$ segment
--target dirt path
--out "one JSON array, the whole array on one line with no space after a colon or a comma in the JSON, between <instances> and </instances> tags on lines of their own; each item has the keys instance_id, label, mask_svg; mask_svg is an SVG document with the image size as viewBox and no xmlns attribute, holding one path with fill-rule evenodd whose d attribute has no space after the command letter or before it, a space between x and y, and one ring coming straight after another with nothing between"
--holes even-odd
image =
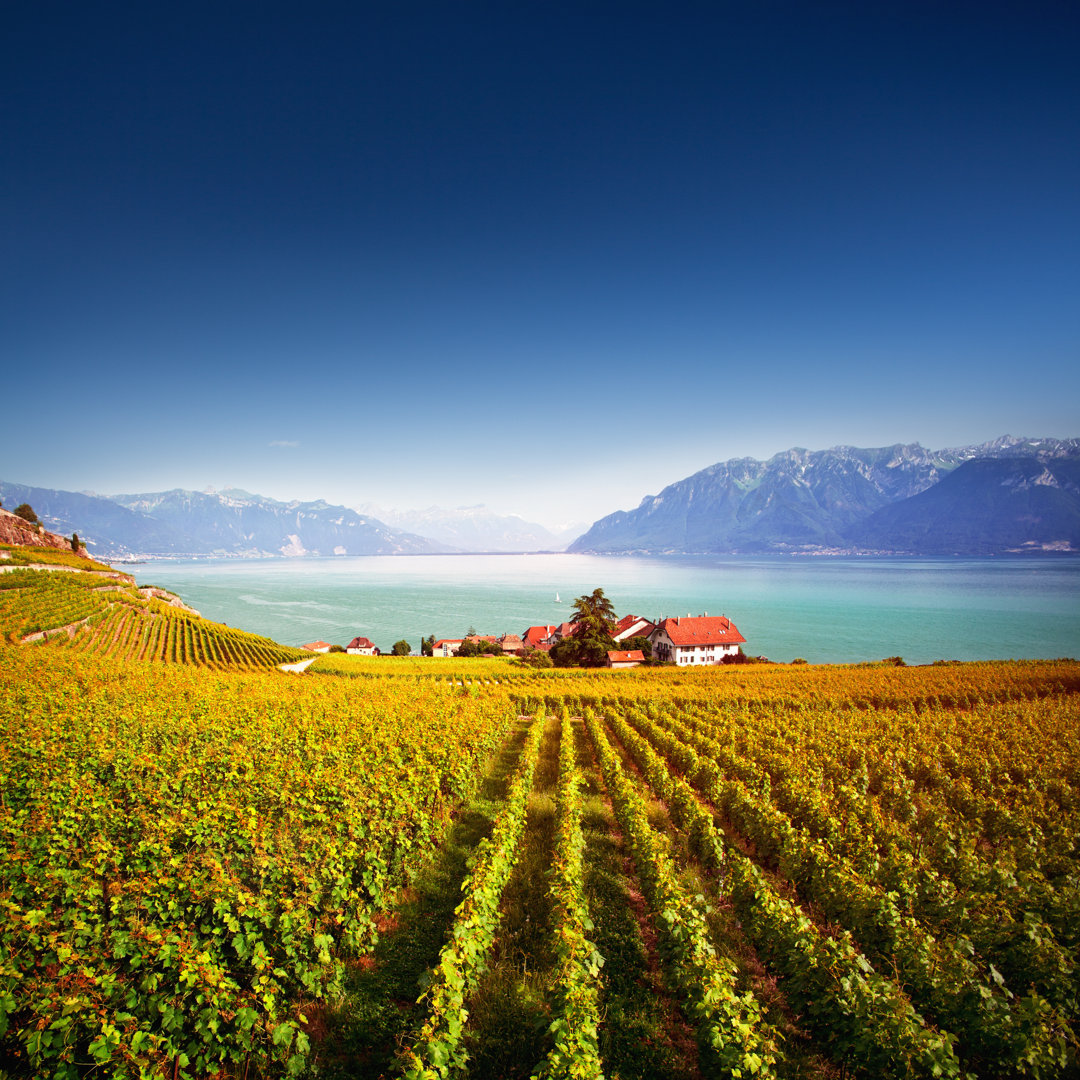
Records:
<instances>
[{"instance_id":1,"label":"dirt path","mask_svg":"<svg viewBox=\"0 0 1080 1080\"><path fill-rule=\"evenodd\" d=\"M279 670L298 674L302 674L310 664L312 664L317 657L313 657L297 662L278 665Z\"/></svg>"}]
</instances>

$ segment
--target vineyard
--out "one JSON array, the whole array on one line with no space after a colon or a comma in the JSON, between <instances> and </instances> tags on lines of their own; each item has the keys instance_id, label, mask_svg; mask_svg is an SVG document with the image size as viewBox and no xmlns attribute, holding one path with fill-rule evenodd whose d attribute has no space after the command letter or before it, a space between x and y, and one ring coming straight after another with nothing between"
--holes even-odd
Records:
<instances>
[{"instance_id":1,"label":"vineyard","mask_svg":"<svg viewBox=\"0 0 1080 1080\"><path fill-rule=\"evenodd\" d=\"M57 570L15 569L0 575L0 627L7 642L41 642L79 652L123 659L134 659L191 665L224 670L268 668L310 656L301 650L284 647L267 638L214 623L154 595L163 590L139 589L125 575L68 571L62 563Z\"/></svg>"},{"instance_id":2,"label":"vineyard","mask_svg":"<svg viewBox=\"0 0 1080 1080\"><path fill-rule=\"evenodd\" d=\"M384 668L327 656L302 675L217 669L192 617L174 609L154 620L177 625L162 663L138 662L130 621L169 605L116 592L103 610L95 586L52 572L50 619L90 620L58 644L16 645L38 618L23 586L0 580L7 644L0 644L0 831L0 1075L15 1077L671 1077L1077 1077L1080 1004L1080 663L1065 661L939 665L534 672L499 661L414 661Z\"/></svg>"}]
</instances>

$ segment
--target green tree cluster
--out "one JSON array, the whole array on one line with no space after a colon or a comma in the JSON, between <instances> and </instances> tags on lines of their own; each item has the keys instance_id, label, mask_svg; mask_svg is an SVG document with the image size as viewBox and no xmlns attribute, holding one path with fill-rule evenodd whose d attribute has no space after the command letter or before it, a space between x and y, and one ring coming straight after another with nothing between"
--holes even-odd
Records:
<instances>
[{"instance_id":1,"label":"green tree cluster","mask_svg":"<svg viewBox=\"0 0 1080 1080\"><path fill-rule=\"evenodd\" d=\"M601 588L595 588L592 593L580 596L573 603L573 621L576 625L572 635L559 641L548 654L556 667L576 666L589 667L602 666L606 661L607 652L615 647L613 636L616 620L614 607Z\"/></svg>"},{"instance_id":2,"label":"green tree cluster","mask_svg":"<svg viewBox=\"0 0 1080 1080\"><path fill-rule=\"evenodd\" d=\"M460 657L475 657L487 655L494 656L503 656L502 646L497 643L475 638L466 638L460 647L455 651L454 655Z\"/></svg>"}]
</instances>

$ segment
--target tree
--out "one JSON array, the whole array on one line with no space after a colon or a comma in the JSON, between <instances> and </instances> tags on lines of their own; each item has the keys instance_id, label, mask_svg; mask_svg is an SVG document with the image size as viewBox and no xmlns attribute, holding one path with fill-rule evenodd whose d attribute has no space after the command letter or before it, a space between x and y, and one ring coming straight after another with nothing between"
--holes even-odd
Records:
<instances>
[{"instance_id":1,"label":"tree","mask_svg":"<svg viewBox=\"0 0 1080 1080\"><path fill-rule=\"evenodd\" d=\"M454 653L455 656L464 658L491 655L497 656L503 654L503 648L496 642L492 642L473 637L465 639Z\"/></svg>"},{"instance_id":2,"label":"tree","mask_svg":"<svg viewBox=\"0 0 1080 1080\"><path fill-rule=\"evenodd\" d=\"M603 589L598 587L592 593L580 596L573 603L574 621L590 628L589 633L606 631L610 635L616 621L615 611L612 603L605 595Z\"/></svg>"},{"instance_id":3,"label":"tree","mask_svg":"<svg viewBox=\"0 0 1080 1080\"><path fill-rule=\"evenodd\" d=\"M421 655L430 657L434 655L434 646L435 638L433 633L428 637L421 639Z\"/></svg>"},{"instance_id":4,"label":"tree","mask_svg":"<svg viewBox=\"0 0 1080 1080\"><path fill-rule=\"evenodd\" d=\"M81 542L76 532L73 532L70 543L73 551L77 554L81 546Z\"/></svg>"},{"instance_id":5,"label":"tree","mask_svg":"<svg viewBox=\"0 0 1080 1080\"><path fill-rule=\"evenodd\" d=\"M652 651L651 644L648 638L644 636L635 636L623 640L619 645L620 648L627 651L640 650L643 654L646 660L652 660Z\"/></svg>"},{"instance_id":6,"label":"tree","mask_svg":"<svg viewBox=\"0 0 1080 1080\"><path fill-rule=\"evenodd\" d=\"M31 524L36 525L41 525L40 520L29 504L23 503L16 507L14 514Z\"/></svg>"},{"instance_id":7,"label":"tree","mask_svg":"<svg viewBox=\"0 0 1080 1080\"><path fill-rule=\"evenodd\" d=\"M399 656L407 656L411 654L411 647L407 641L403 639L396 642L392 647L392 655Z\"/></svg>"},{"instance_id":8,"label":"tree","mask_svg":"<svg viewBox=\"0 0 1080 1080\"><path fill-rule=\"evenodd\" d=\"M555 666L576 666L595 667L604 665L608 651L614 648L613 632L616 619L614 607L601 588L595 588L592 593L580 596L573 603L575 628L571 637L563 639L552 648L549 654Z\"/></svg>"},{"instance_id":9,"label":"tree","mask_svg":"<svg viewBox=\"0 0 1080 1080\"><path fill-rule=\"evenodd\" d=\"M532 668L550 668L554 666L552 661L547 652L533 648L527 648L515 662L519 665Z\"/></svg>"}]
</instances>

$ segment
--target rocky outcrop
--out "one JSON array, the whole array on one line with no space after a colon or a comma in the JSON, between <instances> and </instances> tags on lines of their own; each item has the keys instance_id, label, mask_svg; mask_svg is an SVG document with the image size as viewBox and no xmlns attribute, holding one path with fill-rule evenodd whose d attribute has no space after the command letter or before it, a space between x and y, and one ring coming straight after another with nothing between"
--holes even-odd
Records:
<instances>
[{"instance_id":1,"label":"rocky outcrop","mask_svg":"<svg viewBox=\"0 0 1080 1080\"><path fill-rule=\"evenodd\" d=\"M48 548L52 548L67 551L73 551L70 539L48 531L41 525L36 526L0 507L0 544ZM86 546L81 546L76 554L88 558Z\"/></svg>"}]
</instances>

